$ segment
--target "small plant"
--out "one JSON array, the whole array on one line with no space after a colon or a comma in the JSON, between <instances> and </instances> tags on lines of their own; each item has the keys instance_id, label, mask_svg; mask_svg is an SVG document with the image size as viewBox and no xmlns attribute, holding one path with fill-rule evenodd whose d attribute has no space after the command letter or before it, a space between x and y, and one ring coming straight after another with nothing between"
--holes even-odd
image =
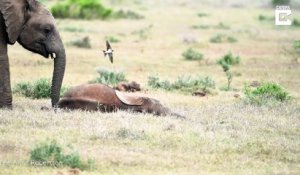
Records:
<instances>
[{"instance_id":1,"label":"small plant","mask_svg":"<svg viewBox=\"0 0 300 175\"><path fill-rule=\"evenodd\" d=\"M19 83L17 83L13 90L14 93L27 97L35 99L50 98L51 96L51 83L50 79L44 78L37 80L32 83L23 81ZM62 95L69 89L63 86L60 93Z\"/></svg>"},{"instance_id":2,"label":"small plant","mask_svg":"<svg viewBox=\"0 0 300 175\"><path fill-rule=\"evenodd\" d=\"M101 83L115 86L116 85L121 82L126 81L125 74L122 72L116 72L106 69L101 68L96 71L99 73L99 76L95 79L89 82L90 83Z\"/></svg>"},{"instance_id":3,"label":"small plant","mask_svg":"<svg viewBox=\"0 0 300 175\"><path fill-rule=\"evenodd\" d=\"M273 17L271 17L260 14L258 17L258 20L261 21L273 21L276 19Z\"/></svg>"},{"instance_id":4,"label":"small plant","mask_svg":"<svg viewBox=\"0 0 300 175\"><path fill-rule=\"evenodd\" d=\"M195 49L190 48L188 49L184 52L183 52L182 56L187 60L199 60L199 61L203 59L203 54L194 50Z\"/></svg>"},{"instance_id":5,"label":"small plant","mask_svg":"<svg viewBox=\"0 0 300 175\"><path fill-rule=\"evenodd\" d=\"M273 6L282 5L289 5L290 4L290 0L272 0L272 4Z\"/></svg>"},{"instance_id":6,"label":"small plant","mask_svg":"<svg viewBox=\"0 0 300 175\"><path fill-rule=\"evenodd\" d=\"M117 38L113 36L108 36L104 38L109 41L111 43L117 43L121 41Z\"/></svg>"},{"instance_id":7,"label":"small plant","mask_svg":"<svg viewBox=\"0 0 300 175\"><path fill-rule=\"evenodd\" d=\"M75 32L80 33L85 32L84 29L75 27L71 27L69 26L62 29L63 30L67 32Z\"/></svg>"},{"instance_id":8,"label":"small plant","mask_svg":"<svg viewBox=\"0 0 300 175\"><path fill-rule=\"evenodd\" d=\"M200 90L205 92L209 92L209 89L214 89L215 87L215 82L209 77L203 77L199 75L194 76L186 75L184 76L180 76L173 82L168 81L170 80L162 80L158 77L156 76L152 76L148 77L148 85L152 88L157 89L161 89L169 91L176 90L183 92L194 92Z\"/></svg>"},{"instance_id":9,"label":"small plant","mask_svg":"<svg viewBox=\"0 0 300 175\"><path fill-rule=\"evenodd\" d=\"M125 11L124 10L120 10L116 12L113 15L114 18L130 19L136 19L134 20L144 19L144 16L141 15L133 11L129 10Z\"/></svg>"},{"instance_id":10,"label":"small plant","mask_svg":"<svg viewBox=\"0 0 300 175\"><path fill-rule=\"evenodd\" d=\"M225 24L221 22L219 24L214 27L217 29L221 29L226 30L230 29L230 26Z\"/></svg>"},{"instance_id":11,"label":"small plant","mask_svg":"<svg viewBox=\"0 0 300 175\"><path fill-rule=\"evenodd\" d=\"M206 13L201 12L196 15L199 17L205 17L210 16Z\"/></svg>"},{"instance_id":12,"label":"small plant","mask_svg":"<svg viewBox=\"0 0 300 175\"><path fill-rule=\"evenodd\" d=\"M231 36L229 36L222 34L218 34L210 38L210 42L215 43L225 43L223 42L233 43L237 42L237 39Z\"/></svg>"},{"instance_id":13,"label":"small plant","mask_svg":"<svg viewBox=\"0 0 300 175\"><path fill-rule=\"evenodd\" d=\"M234 74L230 71L230 69L232 65L236 65L240 63L240 57L238 56L235 57L231 54L233 53L229 53L225 55L222 58L217 61L217 62L222 68L225 73L225 74L227 78L227 87L223 90L229 90L231 89L231 85L233 78Z\"/></svg>"},{"instance_id":14,"label":"small plant","mask_svg":"<svg viewBox=\"0 0 300 175\"><path fill-rule=\"evenodd\" d=\"M72 150L70 154L64 154L64 150L62 146L58 145L56 141L52 141L49 143L46 142L35 146L30 152L30 161L31 165L40 166L62 167L67 166L73 168L78 168L82 170L91 169L93 165L93 161L89 159L87 162L83 161L78 153Z\"/></svg>"},{"instance_id":15,"label":"small plant","mask_svg":"<svg viewBox=\"0 0 300 175\"><path fill-rule=\"evenodd\" d=\"M89 36L88 38L87 36L81 39L69 42L68 45L71 45L79 48L83 48L90 49L91 47Z\"/></svg>"},{"instance_id":16,"label":"small plant","mask_svg":"<svg viewBox=\"0 0 300 175\"><path fill-rule=\"evenodd\" d=\"M208 25L193 25L192 28L195 29L208 29L211 27Z\"/></svg>"},{"instance_id":17,"label":"small plant","mask_svg":"<svg viewBox=\"0 0 300 175\"><path fill-rule=\"evenodd\" d=\"M283 89L279 84L273 83L263 83L258 87L254 89L249 88L251 87L245 86L244 91L246 99L246 102L257 105L272 105L284 102L287 102L291 100L293 98L289 95L290 94Z\"/></svg>"},{"instance_id":18,"label":"small plant","mask_svg":"<svg viewBox=\"0 0 300 175\"><path fill-rule=\"evenodd\" d=\"M292 25L296 27L300 27L300 20L296 19L293 19L292 24Z\"/></svg>"},{"instance_id":19,"label":"small plant","mask_svg":"<svg viewBox=\"0 0 300 175\"><path fill-rule=\"evenodd\" d=\"M240 62L240 57L238 56L233 56L231 52L229 52L229 53L225 55L220 59L216 62L219 64L223 64L224 63L230 65L228 66L234 65L238 65Z\"/></svg>"},{"instance_id":20,"label":"small plant","mask_svg":"<svg viewBox=\"0 0 300 175\"><path fill-rule=\"evenodd\" d=\"M56 3L51 9L51 11L54 17L59 18L66 18L85 19L89 19L102 18L102 19L106 18L111 15L112 11L111 9L105 7L97 0L67 0L65 1Z\"/></svg>"}]
</instances>

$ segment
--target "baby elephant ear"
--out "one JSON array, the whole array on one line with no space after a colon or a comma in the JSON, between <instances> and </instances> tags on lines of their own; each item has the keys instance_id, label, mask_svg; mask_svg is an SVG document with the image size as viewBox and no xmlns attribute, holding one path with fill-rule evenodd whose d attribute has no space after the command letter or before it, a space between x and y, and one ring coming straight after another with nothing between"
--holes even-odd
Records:
<instances>
[{"instance_id":1,"label":"baby elephant ear","mask_svg":"<svg viewBox=\"0 0 300 175\"><path fill-rule=\"evenodd\" d=\"M24 15L26 7L26 1L20 0L0 0L0 10L2 14L5 21L6 29L8 36L9 42L10 44L14 44L17 40L22 30L22 28L24 24Z\"/></svg>"},{"instance_id":2,"label":"baby elephant ear","mask_svg":"<svg viewBox=\"0 0 300 175\"><path fill-rule=\"evenodd\" d=\"M115 90L117 96L119 99L120 100L124 103L128 105L133 105L138 106L142 105L144 101L143 102L143 98L136 96L130 95L116 90L116 92Z\"/></svg>"}]
</instances>

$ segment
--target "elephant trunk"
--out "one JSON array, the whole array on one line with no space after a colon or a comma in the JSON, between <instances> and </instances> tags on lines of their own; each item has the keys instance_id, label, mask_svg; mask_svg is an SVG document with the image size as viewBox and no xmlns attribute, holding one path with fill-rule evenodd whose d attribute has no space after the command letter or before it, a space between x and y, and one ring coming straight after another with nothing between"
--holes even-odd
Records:
<instances>
[{"instance_id":1,"label":"elephant trunk","mask_svg":"<svg viewBox=\"0 0 300 175\"><path fill-rule=\"evenodd\" d=\"M56 52L56 56L54 59L54 67L52 83L51 92L51 97L52 107L55 107L57 104L59 100L60 96L60 92L64 75L65 71L66 60L66 56L64 47L61 40L60 46L58 50L58 52Z\"/></svg>"}]
</instances>

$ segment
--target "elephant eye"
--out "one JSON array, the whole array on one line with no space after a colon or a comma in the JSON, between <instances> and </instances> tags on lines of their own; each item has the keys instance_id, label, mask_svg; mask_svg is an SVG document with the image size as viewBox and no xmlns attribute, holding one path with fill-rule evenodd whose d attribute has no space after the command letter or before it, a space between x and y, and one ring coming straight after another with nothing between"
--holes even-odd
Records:
<instances>
[{"instance_id":1,"label":"elephant eye","mask_svg":"<svg viewBox=\"0 0 300 175\"><path fill-rule=\"evenodd\" d=\"M50 33L51 33L51 29L49 28L44 28L44 32L46 35Z\"/></svg>"}]
</instances>

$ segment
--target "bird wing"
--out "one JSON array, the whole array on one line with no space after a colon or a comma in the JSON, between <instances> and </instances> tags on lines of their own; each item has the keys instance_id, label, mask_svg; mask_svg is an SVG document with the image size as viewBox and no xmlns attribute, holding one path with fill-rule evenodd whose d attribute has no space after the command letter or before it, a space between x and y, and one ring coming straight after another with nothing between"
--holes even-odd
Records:
<instances>
[{"instance_id":1,"label":"bird wing","mask_svg":"<svg viewBox=\"0 0 300 175\"><path fill-rule=\"evenodd\" d=\"M111 46L109 42L108 43L108 39L106 42L107 50L111 49Z\"/></svg>"},{"instance_id":2,"label":"bird wing","mask_svg":"<svg viewBox=\"0 0 300 175\"><path fill-rule=\"evenodd\" d=\"M113 62L113 55L111 54L109 54L109 58L111 62L112 64Z\"/></svg>"}]
</instances>

